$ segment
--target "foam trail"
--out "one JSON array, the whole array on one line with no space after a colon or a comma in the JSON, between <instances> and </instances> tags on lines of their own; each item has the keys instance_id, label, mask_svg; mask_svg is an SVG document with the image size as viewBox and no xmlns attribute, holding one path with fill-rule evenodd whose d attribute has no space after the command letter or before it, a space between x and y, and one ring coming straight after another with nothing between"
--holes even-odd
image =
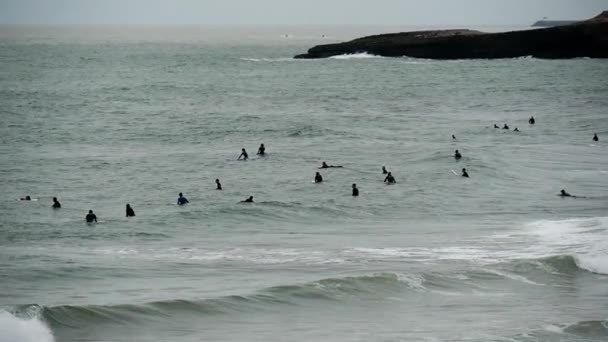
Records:
<instances>
[{"instance_id":1,"label":"foam trail","mask_svg":"<svg viewBox=\"0 0 608 342\"><path fill-rule=\"evenodd\" d=\"M6 311L0 309L0 342L54 342L54 338L49 328L46 324L36 317L25 319L17 317Z\"/></svg>"}]
</instances>

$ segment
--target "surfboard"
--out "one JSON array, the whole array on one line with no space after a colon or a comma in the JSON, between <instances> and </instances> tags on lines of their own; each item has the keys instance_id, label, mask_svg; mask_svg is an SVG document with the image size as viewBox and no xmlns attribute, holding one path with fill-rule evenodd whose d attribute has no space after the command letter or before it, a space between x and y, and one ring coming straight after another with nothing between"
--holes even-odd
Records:
<instances>
[{"instance_id":1,"label":"surfboard","mask_svg":"<svg viewBox=\"0 0 608 342\"><path fill-rule=\"evenodd\" d=\"M458 173L452 169L450 170L454 175L458 176Z\"/></svg>"}]
</instances>

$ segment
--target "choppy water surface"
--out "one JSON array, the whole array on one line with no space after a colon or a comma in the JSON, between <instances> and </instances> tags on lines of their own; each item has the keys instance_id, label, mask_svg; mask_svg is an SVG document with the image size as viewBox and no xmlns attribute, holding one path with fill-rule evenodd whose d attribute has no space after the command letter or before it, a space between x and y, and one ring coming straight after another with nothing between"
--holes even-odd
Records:
<instances>
[{"instance_id":1,"label":"choppy water surface","mask_svg":"<svg viewBox=\"0 0 608 342\"><path fill-rule=\"evenodd\" d=\"M44 29L4 28L0 29L0 185L0 341L605 341L608 337L608 82L608 62L600 60L547 61L534 59L450 61L381 58L359 55L312 61L290 59L313 45L365 33L343 28L321 40L321 30L281 31L189 30ZM311 183L322 160L344 168L323 170L324 183ZM398 184L384 185L381 165L393 172ZM84 214L92 208L101 222L92 226L84 224ZM192 202L183 208L175 205L178 191ZM246 162L235 161L243 146L252 158ZM136 210L136 218L123 217L126 202ZM254 156L260 142L268 146L266 157ZM362 194L357 199L350 196L351 183L357 183ZM561 198L555 195L563 188L580 198ZM64 208L50 209L52 196L57 196ZM214 179L222 180L224 191L215 191ZM457 148L465 157L456 162L452 155ZM255 204L237 203L252 194ZM462 168L467 168L470 179L457 176ZM512 130L491 128L508 122ZM17 200L28 194L38 201ZM526 123L533 114L537 125ZM600 142L590 140L598 132Z\"/></svg>"}]
</instances>

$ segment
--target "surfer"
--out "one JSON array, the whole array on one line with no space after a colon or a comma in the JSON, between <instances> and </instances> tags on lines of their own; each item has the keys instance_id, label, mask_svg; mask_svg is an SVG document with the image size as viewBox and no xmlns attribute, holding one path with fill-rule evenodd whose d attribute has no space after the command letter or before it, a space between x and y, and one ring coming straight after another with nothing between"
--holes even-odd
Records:
<instances>
[{"instance_id":1,"label":"surfer","mask_svg":"<svg viewBox=\"0 0 608 342\"><path fill-rule=\"evenodd\" d=\"M317 171L314 179L314 183L319 183L323 182L323 179L320 173L318 172Z\"/></svg>"},{"instance_id":2,"label":"surfer","mask_svg":"<svg viewBox=\"0 0 608 342\"><path fill-rule=\"evenodd\" d=\"M243 160L248 160L248 154L245 149L246 148L242 148L242 152L237 159L237 160L241 160L239 159L243 158Z\"/></svg>"},{"instance_id":3,"label":"surfer","mask_svg":"<svg viewBox=\"0 0 608 342\"><path fill-rule=\"evenodd\" d=\"M20 198L20 200L25 201L31 201L31 197L28 195L27 194L24 198Z\"/></svg>"},{"instance_id":4,"label":"surfer","mask_svg":"<svg viewBox=\"0 0 608 342\"><path fill-rule=\"evenodd\" d=\"M352 184L352 196L356 197L359 196L359 191L356 184Z\"/></svg>"},{"instance_id":5,"label":"surfer","mask_svg":"<svg viewBox=\"0 0 608 342\"><path fill-rule=\"evenodd\" d=\"M265 147L263 143L262 143L259 148L257 154L258 155L263 155L261 156L265 155Z\"/></svg>"},{"instance_id":6,"label":"surfer","mask_svg":"<svg viewBox=\"0 0 608 342\"><path fill-rule=\"evenodd\" d=\"M520 132L518 128L516 127L514 130L514 132Z\"/></svg>"},{"instance_id":7,"label":"surfer","mask_svg":"<svg viewBox=\"0 0 608 342\"><path fill-rule=\"evenodd\" d=\"M384 174L388 174L388 172L385 166L382 166L382 173Z\"/></svg>"},{"instance_id":8,"label":"surfer","mask_svg":"<svg viewBox=\"0 0 608 342\"><path fill-rule=\"evenodd\" d=\"M60 203L56 197L53 197L53 203L52 208L57 209L61 208L61 204Z\"/></svg>"},{"instance_id":9,"label":"surfer","mask_svg":"<svg viewBox=\"0 0 608 342\"><path fill-rule=\"evenodd\" d=\"M132 217L136 216L134 212L134 211L130 205L131 204L126 204L126 217Z\"/></svg>"},{"instance_id":10,"label":"surfer","mask_svg":"<svg viewBox=\"0 0 608 342\"><path fill-rule=\"evenodd\" d=\"M334 168L342 168L342 166L339 166L329 165L324 161L323 160L322 165L319 169Z\"/></svg>"},{"instance_id":11,"label":"surfer","mask_svg":"<svg viewBox=\"0 0 608 342\"><path fill-rule=\"evenodd\" d=\"M215 180L216 186L216 190L222 190L222 186L219 179L217 179Z\"/></svg>"},{"instance_id":12,"label":"surfer","mask_svg":"<svg viewBox=\"0 0 608 342\"><path fill-rule=\"evenodd\" d=\"M393 184L397 182L396 181L394 177L393 177L391 172L388 172L388 173L384 180L385 183Z\"/></svg>"},{"instance_id":13,"label":"surfer","mask_svg":"<svg viewBox=\"0 0 608 342\"><path fill-rule=\"evenodd\" d=\"M560 192L561 193L557 196L564 197L575 197L577 196L573 196L565 191L563 188Z\"/></svg>"},{"instance_id":14,"label":"surfer","mask_svg":"<svg viewBox=\"0 0 608 342\"><path fill-rule=\"evenodd\" d=\"M461 159L462 157L462 156L459 151L460 150L455 150L454 158L457 160Z\"/></svg>"},{"instance_id":15,"label":"surfer","mask_svg":"<svg viewBox=\"0 0 608 342\"><path fill-rule=\"evenodd\" d=\"M469 177L469 176L465 168L463 168L462 171L462 177L470 178Z\"/></svg>"},{"instance_id":16,"label":"surfer","mask_svg":"<svg viewBox=\"0 0 608 342\"><path fill-rule=\"evenodd\" d=\"M598 135L597 137L597 133L595 133L593 137L593 141L598 142L599 140Z\"/></svg>"},{"instance_id":17,"label":"surfer","mask_svg":"<svg viewBox=\"0 0 608 342\"><path fill-rule=\"evenodd\" d=\"M509 126L505 123L503 127L503 129L508 130L509 128Z\"/></svg>"},{"instance_id":18,"label":"surfer","mask_svg":"<svg viewBox=\"0 0 608 342\"><path fill-rule=\"evenodd\" d=\"M184 197L182 193L180 192L177 200L177 204L180 205L184 205L189 203L188 199Z\"/></svg>"},{"instance_id":19,"label":"surfer","mask_svg":"<svg viewBox=\"0 0 608 342\"><path fill-rule=\"evenodd\" d=\"M452 133L452 139L455 140L456 140L455 134L454 136Z\"/></svg>"},{"instance_id":20,"label":"surfer","mask_svg":"<svg viewBox=\"0 0 608 342\"><path fill-rule=\"evenodd\" d=\"M497 129L500 127L496 124L494 124L494 128Z\"/></svg>"},{"instance_id":21,"label":"surfer","mask_svg":"<svg viewBox=\"0 0 608 342\"><path fill-rule=\"evenodd\" d=\"M89 210L89 212L86 216L85 219L87 223L90 223L97 222L97 218L95 214L94 215L93 210Z\"/></svg>"},{"instance_id":22,"label":"surfer","mask_svg":"<svg viewBox=\"0 0 608 342\"><path fill-rule=\"evenodd\" d=\"M252 203L254 202L253 197L254 196L249 196L248 198L240 202L243 203Z\"/></svg>"},{"instance_id":23,"label":"surfer","mask_svg":"<svg viewBox=\"0 0 608 342\"><path fill-rule=\"evenodd\" d=\"M535 119L532 115L531 117L528 122L529 122L530 125L534 125L535 123Z\"/></svg>"}]
</instances>

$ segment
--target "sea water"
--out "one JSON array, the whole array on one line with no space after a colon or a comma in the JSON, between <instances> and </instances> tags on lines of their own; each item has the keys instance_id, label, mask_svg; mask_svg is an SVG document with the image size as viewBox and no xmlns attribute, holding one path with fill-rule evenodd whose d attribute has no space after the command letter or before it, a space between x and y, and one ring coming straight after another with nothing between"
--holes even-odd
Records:
<instances>
[{"instance_id":1,"label":"sea water","mask_svg":"<svg viewBox=\"0 0 608 342\"><path fill-rule=\"evenodd\" d=\"M0 185L0 341L604 341L608 340L608 61L591 59L543 60L533 58L442 61L355 55L319 60L295 60L290 57L316 45L399 28L293 28L277 29L197 28L51 28L3 27L0 31ZM394 174L397 184L385 185L382 165ZM83 219L91 209L101 222L88 226ZM191 201L187 206L175 205L179 191ZM125 204L130 203L138 216L126 219ZM236 161L242 147L249 151L249 161ZM58 197L63 208L53 211L51 197ZM353 182L361 189L359 198L350 196ZM579 198L557 197L562 188ZM262 142L266 147L265 157L254 154ZM316 171L322 174L324 183L312 184ZM318 169L323 161L343 168ZM219 177L225 190L215 191L215 179ZM456 148L464 155L460 161L452 158ZM255 204L238 203L253 194ZM460 177L461 168L466 168L471 178ZM27 194L38 201L18 201Z\"/></svg>"}]
</instances>

